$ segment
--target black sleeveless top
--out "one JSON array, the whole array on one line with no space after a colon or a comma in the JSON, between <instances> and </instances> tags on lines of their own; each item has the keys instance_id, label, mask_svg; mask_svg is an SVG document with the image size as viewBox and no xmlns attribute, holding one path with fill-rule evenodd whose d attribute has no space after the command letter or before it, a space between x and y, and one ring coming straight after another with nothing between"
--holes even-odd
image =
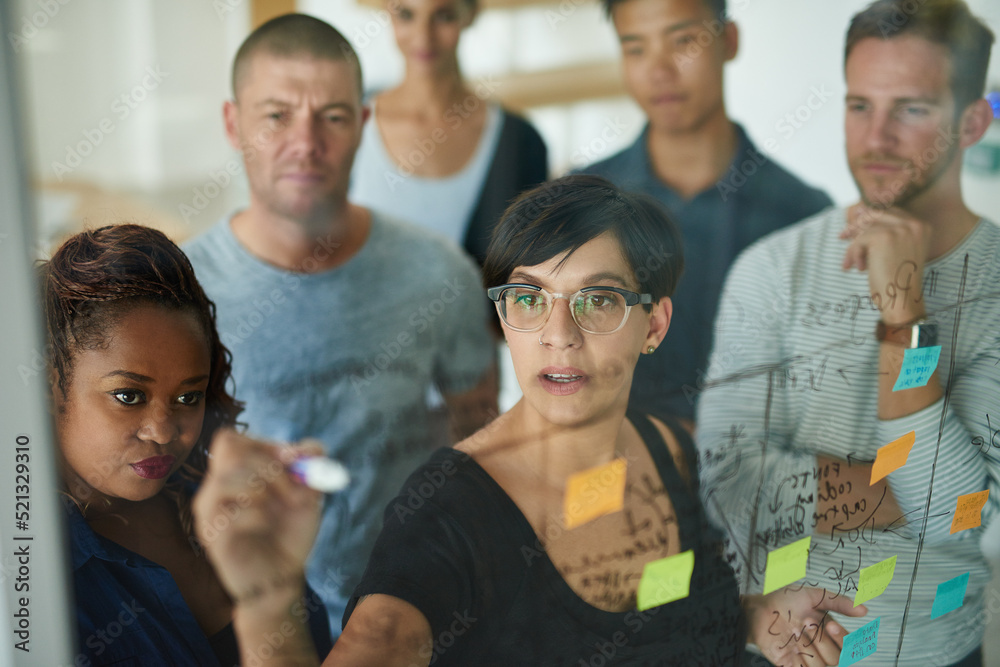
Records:
<instances>
[{"instance_id":1,"label":"black sleeveless top","mask_svg":"<svg viewBox=\"0 0 1000 667\"><path fill-rule=\"evenodd\" d=\"M400 494L386 507L383 526L366 571L344 615L345 626L360 596L379 593L395 596L416 606L430 622L435 645L426 651L434 666L589 665L740 665L747 634L735 577L723 558L720 534L709 525L697 496L697 473L691 469L692 488L684 483L657 428L643 416L629 413L653 460L677 514L682 550L694 549L695 563L688 597L644 611L609 612L590 605L577 595L551 562L527 519L496 482L470 456L448 447L439 450L407 480ZM692 467L697 458L693 443L683 428L670 424Z\"/></svg>"}]
</instances>

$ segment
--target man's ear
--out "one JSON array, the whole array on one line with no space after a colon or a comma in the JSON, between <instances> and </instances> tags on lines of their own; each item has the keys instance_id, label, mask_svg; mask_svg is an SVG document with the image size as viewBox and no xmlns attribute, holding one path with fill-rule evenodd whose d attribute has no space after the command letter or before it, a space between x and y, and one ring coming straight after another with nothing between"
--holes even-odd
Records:
<instances>
[{"instance_id":1,"label":"man's ear","mask_svg":"<svg viewBox=\"0 0 1000 667\"><path fill-rule=\"evenodd\" d=\"M967 148L978 142L985 133L994 119L991 104L984 98L980 98L965 108L959 121L959 140L961 148Z\"/></svg>"},{"instance_id":2,"label":"man's ear","mask_svg":"<svg viewBox=\"0 0 1000 667\"><path fill-rule=\"evenodd\" d=\"M738 53L739 47L739 31L737 25L731 21L727 21L722 35L724 42L724 60L727 62L733 60Z\"/></svg>"},{"instance_id":3,"label":"man's ear","mask_svg":"<svg viewBox=\"0 0 1000 667\"><path fill-rule=\"evenodd\" d=\"M237 102L234 100L226 100L223 106L223 112L225 131L228 142L236 150L242 151L239 128Z\"/></svg>"}]
</instances>

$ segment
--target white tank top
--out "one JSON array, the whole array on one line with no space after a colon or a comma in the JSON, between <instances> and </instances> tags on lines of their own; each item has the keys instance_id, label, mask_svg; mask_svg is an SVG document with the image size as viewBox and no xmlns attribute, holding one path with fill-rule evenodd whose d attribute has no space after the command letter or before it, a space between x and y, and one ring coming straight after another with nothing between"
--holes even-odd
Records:
<instances>
[{"instance_id":1,"label":"white tank top","mask_svg":"<svg viewBox=\"0 0 1000 667\"><path fill-rule=\"evenodd\" d=\"M352 170L349 198L352 202L435 231L461 246L471 217L477 203L495 153L502 123L501 109L495 104L487 104L485 124L474 154L459 171L444 177L421 177L412 173L411 165L417 167L440 145L431 137L415 143L404 165L397 165L386 149L377 125L373 100L372 113L363 130L362 139ZM445 129L442 142L447 141L448 133ZM458 123L462 117L455 113L454 120Z\"/></svg>"}]
</instances>

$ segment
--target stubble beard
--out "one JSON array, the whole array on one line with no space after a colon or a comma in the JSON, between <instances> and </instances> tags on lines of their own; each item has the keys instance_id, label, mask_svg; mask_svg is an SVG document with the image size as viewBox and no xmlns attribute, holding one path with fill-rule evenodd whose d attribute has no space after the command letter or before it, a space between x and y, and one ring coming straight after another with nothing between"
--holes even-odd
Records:
<instances>
[{"instance_id":1,"label":"stubble beard","mask_svg":"<svg viewBox=\"0 0 1000 667\"><path fill-rule=\"evenodd\" d=\"M955 159L958 152L957 146L951 144L947 150L926 165L920 165L918 160L907 160L904 165L902 179L885 184L883 179L876 177L873 186L866 189L858 174L859 167L852 168L852 177L860 193L862 202L870 208L879 210L897 207L904 208L915 199L929 190L937 183Z\"/></svg>"}]
</instances>

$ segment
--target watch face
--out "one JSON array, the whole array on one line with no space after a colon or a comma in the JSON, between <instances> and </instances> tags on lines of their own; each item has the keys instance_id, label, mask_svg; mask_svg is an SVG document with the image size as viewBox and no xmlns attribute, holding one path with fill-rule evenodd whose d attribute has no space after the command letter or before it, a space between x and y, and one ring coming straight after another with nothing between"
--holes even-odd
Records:
<instances>
[{"instance_id":1,"label":"watch face","mask_svg":"<svg viewBox=\"0 0 1000 667\"><path fill-rule=\"evenodd\" d=\"M919 330L917 347L929 347L937 344L938 334L938 325L931 323L916 324Z\"/></svg>"}]
</instances>

